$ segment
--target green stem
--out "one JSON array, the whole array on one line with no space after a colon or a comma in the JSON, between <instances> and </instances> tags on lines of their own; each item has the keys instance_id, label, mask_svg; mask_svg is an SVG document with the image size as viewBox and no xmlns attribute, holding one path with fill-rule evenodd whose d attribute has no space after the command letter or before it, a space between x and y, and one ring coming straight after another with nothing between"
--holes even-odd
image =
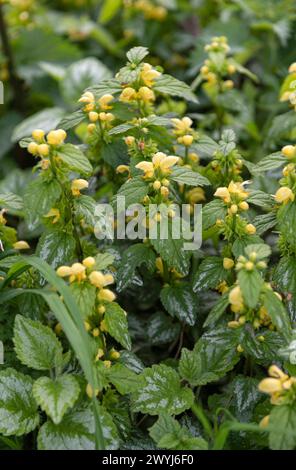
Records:
<instances>
[{"instance_id":1,"label":"green stem","mask_svg":"<svg viewBox=\"0 0 296 470\"><path fill-rule=\"evenodd\" d=\"M213 431L212 426L205 413L201 405L200 404L195 402L192 406L191 409L194 414L200 422L209 438L213 439Z\"/></svg>"}]
</instances>

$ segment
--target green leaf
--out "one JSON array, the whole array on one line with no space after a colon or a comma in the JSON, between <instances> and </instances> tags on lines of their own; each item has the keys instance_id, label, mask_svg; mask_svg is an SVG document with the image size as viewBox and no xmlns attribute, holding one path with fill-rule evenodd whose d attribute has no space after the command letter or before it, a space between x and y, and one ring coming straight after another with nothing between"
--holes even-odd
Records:
<instances>
[{"instance_id":1,"label":"green leaf","mask_svg":"<svg viewBox=\"0 0 296 470\"><path fill-rule=\"evenodd\" d=\"M52 419L55 424L59 424L69 408L72 408L78 398L80 391L80 387L76 377L69 375L62 375L53 380L48 377L41 377L35 381L32 391L36 401L43 411Z\"/></svg>"},{"instance_id":2,"label":"green leaf","mask_svg":"<svg viewBox=\"0 0 296 470\"><path fill-rule=\"evenodd\" d=\"M102 159L109 165L115 169L120 165L129 163L129 157L127 151L127 147L122 139L117 139L110 143L103 143L101 149L100 154ZM113 134L110 132L111 136Z\"/></svg>"},{"instance_id":3,"label":"green leaf","mask_svg":"<svg viewBox=\"0 0 296 470\"><path fill-rule=\"evenodd\" d=\"M274 406L270 414L270 418L268 427L269 435L269 444L271 449L276 450L291 450L295 449L296 445L296 410L294 405L290 404L282 404L284 405Z\"/></svg>"},{"instance_id":4,"label":"green leaf","mask_svg":"<svg viewBox=\"0 0 296 470\"><path fill-rule=\"evenodd\" d=\"M273 275L273 280L280 291L284 293L286 298L288 311L291 319L295 324L296 320L296 260L295 255L291 254L289 257L287 256L282 257L279 262L275 268Z\"/></svg>"},{"instance_id":5,"label":"green leaf","mask_svg":"<svg viewBox=\"0 0 296 470\"><path fill-rule=\"evenodd\" d=\"M125 196L125 205L126 209L129 205L136 203L141 203L143 199L147 194L149 188L147 183L145 183L141 177L135 177L126 181L121 187L117 193L117 195L113 197L111 203L116 209L117 196Z\"/></svg>"},{"instance_id":6,"label":"green leaf","mask_svg":"<svg viewBox=\"0 0 296 470\"><path fill-rule=\"evenodd\" d=\"M175 341L180 333L181 329L180 323L175 323L172 318L166 315L162 312L158 312L153 315L149 317L149 321L147 331L149 342L153 345L161 345L171 343Z\"/></svg>"},{"instance_id":7,"label":"green leaf","mask_svg":"<svg viewBox=\"0 0 296 470\"><path fill-rule=\"evenodd\" d=\"M15 194L9 192L0 194L0 206L8 210L15 211L21 211L23 208L23 202L21 197Z\"/></svg>"},{"instance_id":8,"label":"green leaf","mask_svg":"<svg viewBox=\"0 0 296 470\"><path fill-rule=\"evenodd\" d=\"M294 109L283 114L276 116L272 121L268 134L268 139L275 141L281 137L288 136L289 138L290 132L292 132L296 125L296 114Z\"/></svg>"},{"instance_id":9,"label":"green leaf","mask_svg":"<svg viewBox=\"0 0 296 470\"><path fill-rule=\"evenodd\" d=\"M233 244L232 248L232 252L233 254L236 258L240 256L245 254L245 250L248 245L259 244L265 242L257 235L246 235L241 238L237 238Z\"/></svg>"},{"instance_id":10,"label":"green leaf","mask_svg":"<svg viewBox=\"0 0 296 470\"><path fill-rule=\"evenodd\" d=\"M123 365L118 363L114 365L109 369L107 371L106 375L110 382L113 384L120 394L125 395L136 391L140 385L139 375L137 374L130 369Z\"/></svg>"},{"instance_id":11,"label":"green leaf","mask_svg":"<svg viewBox=\"0 0 296 470\"><path fill-rule=\"evenodd\" d=\"M282 205L277 212L278 226L279 229L282 233L285 240L287 242L293 246L295 246L296 242L296 202L295 201Z\"/></svg>"},{"instance_id":12,"label":"green leaf","mask_svg":"<svg viewBox=\"0 0 296 470\"><path fill-rule=\"evenodd\" d=\"M65 144L60 146L57 152L58 157L66 164L69 169L75 171L84 175L88 175L92 173L92 167L88 159L84 154L77 146L70 144Z\"/></svg>"},{"instance_id":13,"label":"green leaf","mask_svg":"<svg viewBox=\"0 0 296 470\"><path fill-rule=\"evenodd\" d=\"M261 276L258 271L254 270L255 271L247 271L243 269L238 272L238 279L241 290L243 296L244 302L247 306L251 308L255 308L258 302L262 286L264 282Z\"/></svg>"},{"instance_id":14,"label":"green leaf","mask_svg":"<svg viewBox=\"0 0 296 470\"><path fill-rule=\"evenodd\" d=\"M122 0L104 0L104 3L100 13L99 20L102 24L109 22L117 13L119 10L122 4Z\"/></svg>"},{"instance_id":15,"label":"green leaf","mask_svg":"<svg viewBox=\"0 0 296 470\"><path fill-rule=\"evenodd\" d=\"M129 50L127 54L127 57L130 63L138 65L149 53L147 47L143 47L139 46L140 47L135 47Z\"/></svg>"},{"instance_id":16,"label":"green leaf","mask_svg":"<svg viewBox=\"0 0 296 470\"><path fill-rule=\"evenodd\" d=\"M184 275L188 274L190 263L191 252L184 249L185 240L181 237L176 239L173 238L173 226L170 220L168 222L168 237L161 239L160 227L158 231L157 238L150 238L150 242L156 251L160 256L168 265L169 268L175 268L179 273ZM181 220L174 219L175 224L181 224Z\"/></svg>"},{"instance_id":17,"label":"green leaf","mask_svg":"<svg viewBox=\"0 0 296 470\"><path fill-rule=\"evenodd\" d=\"M84 319L86 319L94 313L94 309L96 298L96 287L87 283L79 283L75 282L70 285L71 291L75 299L77 304L80 309Z\"/></svg>"},{"instance_id":18,"label":"green leaf","mask_svg":"<svg viewBox=\"0 0 296 470\"><path fill-rule=\"evenodd\" d=\"M34 230L40 225L42 216L46 215L60 197L61 193L61 188L56 180L46 181L41 177L39 177L27 185L24 197L24 204L25 214L28 225L29 230Z\"/></svg>"},{"instance_id":19,"label":"green leaf","mask_svg":"<svg viewBox=\"0 0 296 470\"><path fill-rule=\"evenodd\" d=\"M62 364L62 348L61 344L52 330L38 321L34 321L18 314L15 319L14 332L14 341L15 349L18 359L24 364L31 368L38 370L49 370Z\"/></svg>"},{"instance_id":20,"label":"green leaf","mask_svg":"<svg viewBox=\"0 0 296 470\"><path fill-rule=\"evenodd\" d=\"M286 159L281 153L282 152L276 152L267 156L262 159L253 167L252 172L254 174L262 173L265 172L277 169L278 168L285 164L287 160Z\"/></svg>"},{"instance_id":21,"label":"green leaf","mask_svg":"<svg viewBox=\"0 0 296 470\"><path fill-rule=\"evenodd\" d=\"M31 136L33 130L37 129L43 129L46 133L56 128L58 124L63 117L65 113L64 109L57 107L48 108L35 114L24 120L19 125L15 127L12 137L12 142L17 142L23 138Z\"/></svg>"},{"instance_id":22,"label":"green leaf","mask_svg":"<svg viewBox=\"0 0 296 470\"><path fill-rule=\"evenodd\" d=\"M261 260L267 258L271 255L271 249L268 245L261 243L263 244L251 244L246 247L245 252L248 256L255 252L256 254L256 260Z\"/></svg>"},{"instance_id":23,"label":"green leaf","mask_svg":"<svg viewBox=\"0 0 296 470\"><path fill-rule=\"evenodd\" d=\"M163 305L171 316L179 318L179 320L191 326L195 324L197 318L198 308L198 303L197 296L193 292L190 286L185 284L179 284L172 286L165 286L162 290L160 295L161 301Z\"/></svg>"},{"instance_id":24,"label":"green leaf","mask_svg":"<svg viewBox=\"0 0 296 470\"><path fill-rule=\"evenodd\" d=\"M259 190L249 190L249 195L247 199L248 203L261 207L266 210L272 209L274 206L274 199L271 195Z\"/></svg>"},{"instance_id":25,"label":"green leaf","mask_svg":"<svg viewBox=\"0 0 296 470\"><path fill-rule=\"evenodd\" d=\"M225 311L229 304L229 294L225 293L218 301L211 310L203 326L206 327L213 325L218 321Z\"/></svg>"},{"instance_id":26,"label":"green leaf","mask_svg":"<svg viewBox=\"0 0 296 470\"><path fill-rule=\"evenodd\" d=\"M148 270L153 271L155 268L155 264L156 256L152 249L148 246L141 243L132 246L125 250L123 254L120 267L118 271L117 278L118 279L117 286L118 291L122 291L129 285L133 278L136 270L138 268L143 264L147 265Z\"/></svg>"},{"instance_id":27,"label":"green leaf","mask_svg":"<svg viewBox=\"0 0 296 470\"><path fill-rule=\"evenodd\" d=\"M227 209L224 204L223 201L219 200L214 200L204 206L202 210L203 224L203 229L206 230L214 225L215 225L217 219L221 219L224 220L227 213Z\"/></svg>"},{"instance_id":28,"label":"green leaf","mask_svg":"<svg viewBox=\"0 0 296 470\"><path fill-rule=\"evenodd\" d=\"M170 179L177 182L181 184L185 184L191 186L202 186L209 185L211 184L208 179L196 172L188 168L180 167L174 167L171 174Z\"/></svg>"},{"instance_id":29,"label":"green leaf","mask_svg":"<svg viewBox=\"0 0 296 470\"><path fill-rule=\"evenodd\" d=\"M114 261L114 256L110 253L100 253L95 256L95 260L96 262L94 268L97 270L103 270L109 267Z\"/></svg>"},{"instance_id":30,"label":"green leaf","mask_svg":"<svg viewBox=\"0 0 296 470\"><path fill-rule=\"evenodd\" d=\"M203 385L217 380L225 375L228 371L232 369L239 360L239 355L236 349L239 342L236 331L228 331L224 328L220 328L212 331L203 335L196 344L192 352L184 348L182 351L179 367L179 371L182 378L188 381L192 386Z\"/></svg>"},{"instance_id":31,"label":"green leaf","mask_svg":"<svg viewBox=\"0 0 296 470\"><path fill-rule=\"evenodd\" d=\"M72 235L66 232L57 230L51 230L53 231L43 233L40 238L37 246L36 253L38 256L44 260L54 268L56 268L72 260L75 256L75 251L76 245L75 240Z\"/></svg>"},{"instance_id":32,"label":"green leaf","mask_svg":"<svg viewBox=\"0 0 296 470\"><path fill-rule=\"evenodd\" d=\"M55 424L48 420L40 429L38 436L38 450L95 450L95 433L94 418L90 408L79 410L74 410L65 416L61 423ZM106 448L110 450L118 448L119 442L116 428L111 417L102 406L98 406L102 424L103 435L106 441Z\"/></svg>"},{"instance_id":33,"label":"green leaf","mask_svg":"<svg viewBox=\"0 0 296 470\"><path fill-rule=\"evenodd\" d=\"M154 365L150 368L146 368L140 376L140 377L144 384L132 396L132 407L134 411L137 411L151 415L156 415L165 412L171 415L179 414L191 407L194 400L193 392L188 388L181 386L178 374L174 369L162 364L160 365Z\"/></svg>"},{"instance_id":34,"label":"green leaf","mask_svg":"<svg viewBox=\"0 0 296 470\"><path fill-rule=\"evenodd\" d=\"M192 147L196 153L197 152L200 155L206 157L212 157L213 155L219 148L218 144L212 139L208 136L206 135L202 135L198 140L196 143L194 143Z\"/></svg>"},{"instance_id":35,"label":"green leaf","mask_svg":"<svg viewBox=\"0 0 296 470\"><path fill-rule=\"evenodd\" d=\"M159 417L155 424L149 429L149 434L157 444L158 448L172 449L177 450L207 450L208 446L207 442L203 438L197 437L192 437L189 433L185 427L181 427L177 420L173 418L167 414L163 413Z\"/></svg>"},{"instance_id":36,"label":"green leaf","mask_svg":"<svg viewBox=\"0 0 296 470\"><path fill-rule=\"evenodd\" d=\"M174 96L177 96L192 102L198 103L198 99L187 84L169 75L163 74L155 80L154 84L153 89L158 92Z\"/></svg>"},{"instance_id":37,"label":"green leaf","mask_svg":"<svg viewBox=\"0 0 296 470\"><path fill-rule=\"evenodd\" d=\"M85 223L91 227L94 227L96 222L95 215L96 201L91 197L86 195L82 195L80 196L75 198L74 201L74 205L75 215L80 219L78 220L83 220Z\"/></svg>"},{"instance_id":38,"label":"green leaf","mask_svg":"<svg viewBox=\"0 0 296 470\"><path fill-rule=\"evenodd\" d=\"M264 305L267 310L269 315L271 318L272 322L276 327L279 332L283 334L283 336L289 341L291 334L291 327L289 318L286 310L282 302L272 290L266 289L264 297Z\"/></svg>"},{"instance_id":39,"label":"green leaf","mask_svg":"<svg viewBox=\"0 0 296 470\"><path fill-rule=\"evenodd\" d=\"M260 235L264 234L266 231L270 230L276 225L277 221L275 212L271 212L266 214L261 214L255 217L253 221L254 226L255 225L257 234Z\"/></svg>"},{"instance_id":40,"label":"green leaf","mask_svg":"<svg viewBox=\"0 0 296 470\"><path fill-rule=\"evenodd\" d=\"M194 276L193 285L193 292L199 292L205 290L216 288L220 282L227 279L229 275L229 271L225 270L223 266L223 260L221 257L209 256L203 260Z\"/></svg>"},{"instance_id":41,"label":"green leaf","mask_svg":"<svg viewBox=\"0 0 296 470\"><path fill-rule=\"evenodd\" d=\"M84 114L83 110L78 110L73 113L62 118L57 127L66 130L66 131L75 127L81 123L85 118L85 114Z\"/></svg>"},{"instance_id":42,"label":"green leaf","mask_svg":"<svg viewBox=\"0 0 296 470\"><path fill-rule=\"evenodd\" d=\"M32 386L33 382L31 378L20 373L10 368L0 371L0 433L6 436L14 435L19 436L29 433L35 429L39 422L38 406L32 396Z\"/></svg>"},{"instance_id":43,"label":"green leaf","mask_svg":"<svg viewBox=\"0 0 296 470\"><path fill-rule=\"evenodd\" d=\"M131 341L128 329L128 324L126 314L124 310L117 304L117 303L113 302L106 305L106 310L104 318L106 325L108 333L119 343L125 348L129 350L131 349Z\"/></svg>"},{"instance_id":44,"label":"green leaf","mask_svg":"<svg viewBox=\"0 0 296 470\"><path fill-rule=\"evenodd\" d=\"M95 58L91 57L87 57L70 65L67 69L64 77L60 84L61 92L66 102L70 103L72 105L78 101L85 89L94 85L105 79L110 77L111 73L110 71L102 62Z\"/></svg>"}]
</instances>

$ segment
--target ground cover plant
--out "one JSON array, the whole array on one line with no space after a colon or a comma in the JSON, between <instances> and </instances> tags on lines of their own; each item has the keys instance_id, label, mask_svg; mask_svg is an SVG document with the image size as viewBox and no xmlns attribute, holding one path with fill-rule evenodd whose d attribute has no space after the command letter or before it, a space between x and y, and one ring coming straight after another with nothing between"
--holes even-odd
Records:
<instances>
[{"instance_id":1,"label":"ground cover plant","mask_svg":"<svg viewBox=\"0 0 296 470\"><path fill-rule=\"evenodd\" d=\"M0 342L0 449L71 450L75 449L160 449L183 450L296 449L296 105L295 6L291 0L203 1L146 0L62 1L9 0L0 2L1 70L5 101L0 107L1 136L0 159ZM202 237L202 246L185 249L193 227ZM185 205L187 217L184 231L176 238L173 231ZM101 211L107 207L115 217L112 221ZM203 208L192 226L197 204ZM161 237L161 223L168 228L165 238ZM119 236L122 222L129 236ZM123 197L128 211L119 208Z\"/></svg>"}]
</instances>

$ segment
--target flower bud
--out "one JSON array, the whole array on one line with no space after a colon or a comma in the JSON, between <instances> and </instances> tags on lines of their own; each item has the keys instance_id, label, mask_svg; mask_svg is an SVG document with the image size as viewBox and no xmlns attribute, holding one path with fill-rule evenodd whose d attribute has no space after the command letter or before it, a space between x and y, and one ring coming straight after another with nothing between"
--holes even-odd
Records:
<instances>
[{"instance_id":1,"label":"flower bud","mask_svg":"<svg viewBox=\"0 0 296 470\"><path fill-rule=\"evenodd\" d=\"M44 156L45 157L49 155L49 145L45 144L41 144L39 145L38 146L38 153L40 156Z\"/></svg>"},{"instance_id":2,"label":"flower bud","mask_svg":"<svg viewBox=\"0 0 296 470\"><path fill-rule=\"evenodd\" d=\"M275 201L278 203L286 203L290 201L293 201L295 197L294 194L290 188L284 186L280 188L279 188L276 193L275 196Z\"/></svg>"},{"instance_id":3,"label":"flower bud","mask_svg":"<svg viewBox=\"0 0 296 470\"><path fill-rule=\"evenodd\" d=\"M286 157L289 158L293 158L296 154L296 147L292 145L285 145L281 150L282 154Z\"/></svg>"},{"instance_id":4,"label":"flower bud","mask_svg":"<svg viewBox=\"0 0 296 470\"><path fill-rule=\"evenodd\" d=\"M91 257L88 257L83 260L83 264L86 268L90 268L95 265L96 261L95 262L95 258Z\"/></svg>"},{"instance_id":5,"label":"flower bud","mask_svg":"<svg viewBox=\"0 0 296 470\"><path fill-rule=\"evenodd\" d=\"M247 224L245 228L245 230L247 234L252 235L256 233L256 227L252 224Z\"/></svg>"},{"instance_id":6,"label":"flower bud","mask_svg":"<svg viewBox=\"0 0 296 470\"><path fill-rule=\"evenodd\" d=\"M35 141L39 143L41 143L43 141L45 134L46 133L42 130L40 129L36 129L32 132L32 136Z\"/></svg>"},{"instance_id":7,"label":"flower bud","mask_svg":"<svg viewBox=\"0 0 296 470\"><path fill-rule=\"evenodd\" d=\"M28 149L27 147L29 153L33 155L36 155L38 152L38 147L39 147L37 143L36 142L32 142L28 145Z\"/></svg>"},{"instance_id":8,"label":"flower bud","mask_svg":"<svg viewBox=\"0 0 296 470\"><path fill-rule=\"evenodd\" d=\"M14 242L13 247L14 249L19 250L29 249L30 248L29 244L25 241L19 241L15 243Z\"/></svg>"},{"instance_id":9,"label":"flower bud","mask_svg":"<svg viewBox=\"0 0 296 470\"><path fill-rule=\"evenodd\" d=\"M234 262L231 258L227 258L227 257L223 259L223 265L224 269L228 270L232 269L233 265L234 267Z\"/></svg>"}]
</instances>

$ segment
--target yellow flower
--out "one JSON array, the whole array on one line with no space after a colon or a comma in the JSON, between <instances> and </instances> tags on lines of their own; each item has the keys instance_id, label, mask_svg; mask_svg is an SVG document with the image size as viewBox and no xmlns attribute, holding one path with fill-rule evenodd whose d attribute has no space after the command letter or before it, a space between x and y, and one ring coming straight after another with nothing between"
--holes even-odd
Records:
<instances>
[{"instance_id":1,"label":"yellow flower","mask_svg":"<svg viewBox=\"0 0 296 470\"><path fill-rule=\"evenodd\" d=\"M287 203L294 200L295 196L290 188L284 186L280 188L279 188L276 193L275 196L275 201L278 203Z\"/></svg>"},{"instance_id":2,"label":"yellow flower","mask_svg":"<svg viewBox=\"0 0 296 470\"><path fill-rule=\"evenodd\" d=\"M133 145L135 141L135 137L131 136L127 136L124 140L125 140L126 145L129 146Z\"/></svg>"},{"instance_id":3,"label":"yellow flower","mask_svg":"<svg viewBox=\"0 0 296 470\"><path fill-rule=\"evenodd\" d=\"M113 348L110 352L110 358L114 360L119 359L120 357L120 353L114 349Z\"/></svg>"},{"instance_id":4,"label":"yellow flower","mask_svg":"<svg viewBox=\"0 0 296 470\"><path fill-rule=\"evenodd\" d=\"M243 202L240 202L238 206L239 206L239 208L243 211L245 211L249 209L249 204L245 201L241 201Z\"/></svg>"},{"instance_id":5,"label":"yellow flower","mask_svg":"<svg viewBox=\"0 0 296 470\"><path fill-rule=\"evenodd\" d=\"M85 104L93 103L95 100L95 98L92 92L90 92L88 91L84 93L78 101L82 103L87 103Z\"/></svg>"},{"instance_id":6,"label":"yellow flower","mask_svg":"<svg viewBox=\"0 0 296 470\"><path fill-rule=\"evenodd\" d=\"M99 114L99 118L101 121L110 122L115 119L115 117L112 113L108 113L102 112L100 113Z\"/></svg>"},{"instance_id":7,"label":"yellow flower","mask_svg":"<svg viewBox=\"0 0 296 470\"><path fill-rule=\"evenodd\" d=\"M230 291L229 296L229 301L231 305L239 309L242 309L243 307L243 299L241 290L239 286L236 286Z\"/></svg>"},{"instance_id":8,"label":"yellow flower","mask_svg":"<svg viewBox=\"0 0 296 470\"><path fill-rule=\"evenodd\" d=\"M94 271L89 275L89 279L92 285L93 285L100 289L104 287L105 283L105 277L103 273L99 271Z\"/></svg>"},{"instance_id":9,"label":"yellow flower","mask_svg":"<svg viewBox=\"0 0 296 470\"><path fill-rule=\"evenodd\" d=\"M40 156L44 156L45 157L49 155L49 151L50 151L49 145L45 144L40 144L37 149Z\"/></svg>"},{"instance_id":10,"label":"yellow flower","mask_svg":"<svg viewBox=\"0 0 296 470\"><path fill-rule=\"evenodd\" d=\"M153 69L151 65L147 63L144 63L142 67L141 73L140 76L141 79L147 87L152 87L154 82L157 78L161 76L161 73L158 71L154 69Z\"/></svg>"},{"instance_id":11,"label":"yellow flower","mask_svg":"<svg viewBox=\"0 0 296 470\"><path fill-rule=\"evenodd\" d=\"M93 111L91 111L88 116L90 121L93 123L97 121L98 121L99 117L99 114L97 112Z\"/></svg>"},{"instance_id":12,"label":"yellow flower","mask_svg":"<svg viewBox=\"0 0 296 470\"><path fill-rule=\"evenodd\" d=\"M110 106L110 102L113 101L114 97L110 94L106 94L99 98L98 102L101 109L104 110L112 109L112 106Z\"/></svg>"},{"instance_id":13,"label":"yellow flower","mask_svg":"<svg viewBox=\"0 0 296 470\"><path fill-rule=\"evenodd\" d=\"M149 88L145 86L140 88L137 94L137 97L141 99L145 102L154 101L155 99L155 95L153 91Z\"/></svg>"},{"instance_id":14,"label":"yellow flower","mask_svg":"<svg viewBox=\"0 0 296 470\"><path fill-rule=\"evenodd\" d=\"M252 235L256 233L256 227L252 224L247 224L245 228L246 233Z\"/></svg>"},{"instance_id":15,"label":"yellow flower","mask_svg":"<svg viewBox=\"0 0 296 470\"><path fill-rule=\"evenodd\" d=\"M28 146L28 152L33 155L37 155L38 151L38 149L39 145L35 142L31 142Z\"/></svg>"},{"instance_id":16,"label":"yellow flower","mask_svg":"<svg viewBox=\"0 0 296 470\"><path fill-rule=\"evenodd\" d=\"M72 181L71 185L71 189L73 196L79 196L81 190L88 188L88 183L86 180L82 179L76 179Z\"/></svg>"},{"instance_id":17,"label":"yellow flower","mask_svg":"<svg viewBox=\"0 0 296 470\"><path fill-rule=\"evenodd\" d=\"M268 373L271 377L283 380L285 381L286 380L290 377L282 371L279 367L275 365L271 365L268 370Z\"/></svg>"},{"instance_id":18,"label":"yellow flower","mask_svg":"<svg viewBox=\"0 0 296 470\"><path fill-rule=\"evenodd\" d=\"M174 132L175 135L181 135L190 134L191 130L192 131L191 127L193 122L189 117L183 117L182 119L174 118L171 119L171 123L172 122L175 129Z\"/></svg>"},{"instance_id":19,"label":"yellow flower","mask_svg":"<svg viewBox=\"0 0 296 470\"><path fill-rule=\"evenodd\" d=\"M45 134L44 130L40 129L36 129L32 132L32 136L35 141L39 143L41 143L43 141Z\"/></svg>"},{"instance_id":20,"label":"yellow flower","mask_svg":"<svg viewBox=\"0 0 296 470\"><path fill-rule=\"evenodd\" d=\"M293 158L296 154L296 146L290 145L285 145L281 150L282 154L286 157L289 158Z\"/></svg>"},{"instance_id":21,"label":"yellow flower","mask_svg":"<svg viewBox=\"0 0 296 470\"><path fill-rule=\"evenodd\" d=\"M234 267L234 263L233 259L229 258L228 259L227 257L223 259L223 265L224 269L228 270L232 269L233 265Z\"/></svg>"},{"instance_id":22,"label":"yellow flower","mask_svg":"<svg viewBox=\"0 0 296 470\"><path fill-rule=\"evenodd\" d=\"M296 73L296 62L295 62L291 64L288 70L290 74L291 73Z\"/></svg>"},{"instance_id":23,"label":"yellow flower","mask_svg":"<svg viewBox=\"0 0 296 470\"><path fill-rule=\"evenodd\" d=\"M53 145L55 146L62 145L67 136L66 132L62 129L58 129L58 130L51 131L47 136L47 141L49 145Z\"/></svg>"},{"instance_id":24,"label":"yellow flower","mask_svg":"<svg viewBox=\"0 0 296 470\"><path fill-rule=\"evenodd\" d=\"M282 385L281 381L275 378L265 378L259 383L258 387L261 392L266 393L271 395L275 392L283 391L282 390Z\"/></svg>"},{"instance_id":25,"label":"yellow flower","mask_svg":"<svg viewBox=\"0 0 296 470\"><path fill-rule=\"evenodd\" d=\"M109 302L113 302L114 301L116 297L114 293L110 290L108 289L101 289L99 292L98 296L98 300L103 301Z\"/></svg>"},{"instance_id":26,"label":"yellow flower","mask_svg":"<svg viewBox=\"0 0 296 470\"><path fill-rule=\"evenodd\" d=\"M162 172L169 170L172 167L179 161L179 157L175 156L164 156L166 157L161 160L159 165ZM152 160L153 162L153 159Z\"/></svg>"},{"instance_id":27,"label":"yellow flower","mask_svg":"<svg viewBox=\"0 0 296 470\"><path fill-rule=\"evenodd\" d=\"M145 173L144 176L146 178L151 178L154 174L154 167L152 162L142 161L136 165L136 168L141 170Z\"/></svg>"},{"instance_id":28,"label":"yellow flower","mask_svg":"<svg viewBox=\"0 0 296 470\"><path fill-rule=\"evenodd\" d=\"M67 277L71 275L72 273L71 268L68 266L62 266L58 268L56 272L59 277Z\"/></svg>"},{"instance_id":29,"label":"yellow flower","mask_svg":"<svg viewBox=\"0 0 296 470\"><path fill-rule=\"evenodd\" d=\"M13 247L14 249L19 250L29 249L30 248L29 244L25 241L19 241L15 243L14 242Z\"/></svg>"},{"instance_id":30,"label":"yellow flower","mask_svg":"<svg viewBox=\"0 0 296 470\"><path fill-rule=\"evenodd\" d=\"M201 201L205 201L205 197L204 190L201 188L194 188L187 193L187 197L190 203L194 204Z\"/></svg>"},{"instance_id":31,"label":"yellow flower","mask_svg":"<svg viewBox=\"0 0 296 470\"><path fill-rule=\"evenodd\" d=\"M90 268L95 265L96 261L95 258L91 257L88 257L83 260L83 264L86 268Z\"/></svg>"},{"instance_id":32,"label":"yellow flower","mask_svg":"<svg viewBox=\"0 0 296 470\"><path fill-rule=\"evenodd\" d=\"M129 172L129 166L125 165L120 165L116 168L116 172L120 174L127 172Z\"/></svg>"},{"instance_id":33,"label":"yellow flower","mask_svg":"<svg viewBox=\"0 0 296 470\"><path fill-rule=\"evenodd\" d=\"M131 87L128 87L124 88L119 98L120 101L124 102L128 102L132 101L136 99L137 95L136 91L132 88Z\"/></svg>"},{"instance_id":34,"label":"yellow flower","mask_svg":"<svg viewBox=\"0 0 296 470\"><path fill-rule=\"evenodd\" d=\"M229 188L223 187L219 187L214 194L214 196L221 198L225 203L229 203L231 199L230 198L230 193L228 189Z\"/></svg>"},{"instance_id":35,"label":"yellow flower","mask_svg":"<svg viewBox=\"0 0 296 470\"><path fill-rule=\"evenodd\" d=\"M60 217L60 213L59 209L55 208L53 208L45 215L43 216L46 218L53 218L52 223L52 224L56 224L59 221Z\"/></svg>"},{"instance_id":36,"label":"yellow flower","mask_svg":"<svg viewBox=\"0 0 296 470\"><path fill-rule=\"evenodd\" d=\"M188 147L189 146L193 143L193 136L191 135L184 135L182 139L183 139L183 144Z\"/></svg>"}]
</instances>

